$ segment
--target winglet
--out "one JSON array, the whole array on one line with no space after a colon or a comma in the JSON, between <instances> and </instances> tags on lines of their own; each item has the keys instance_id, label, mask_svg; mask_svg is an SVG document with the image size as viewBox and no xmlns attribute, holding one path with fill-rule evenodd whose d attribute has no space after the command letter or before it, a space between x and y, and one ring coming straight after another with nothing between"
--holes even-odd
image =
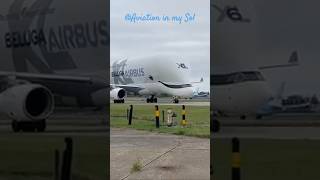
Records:
<instances>
[{"instance_id":1,"label":"winglet","mask_svg":"<svg viewBox=\"0 0 320 180\"><path fill-rule=\"evenodd\" d=\"M289 59L288 63L295 64L299 64L299 62L298 51L296 50L294 51L293 51Z\"/></svg>"}]
</instances>

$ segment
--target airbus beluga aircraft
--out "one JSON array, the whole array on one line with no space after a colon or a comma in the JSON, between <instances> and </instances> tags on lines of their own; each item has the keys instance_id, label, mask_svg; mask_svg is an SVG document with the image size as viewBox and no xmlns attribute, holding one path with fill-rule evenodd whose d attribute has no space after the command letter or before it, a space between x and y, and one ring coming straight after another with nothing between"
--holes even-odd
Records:
<instances>
[{"instance_id":1,"label":"airbus beluga aircraft","mask_svg":"<svg viewBox=\"0 0 320 180\"><path fill-rule=\"evenodd\" d=\"M213 54L213 60L211 66L211 85L212 97L211 104L212 110L221 112L222 114L240 116L242 119L252 115L257 117L261 115L261 110L277 97L276 92L272 90L264 76L263 71L268 69L292 67L299 65L298 60L298 51L293 51L289 58L288 63L284 64L269 65L261 67L250 65L260 60L262 50L256 48L261 46L259 39L259 34L256 14L254 4L250 1L218 0L211 4L212 15L211 22L213 33L213 43L211 51ZM214 131L218 131L219 121L212 119Z\"/></svg>"},{"instance_id":2,"label":"airbus beluga aircraft","mask_svg":"<svg viewBox=\"0 0 320 180\"><path fill-rule=\"evenodd\" d=\"M214 73L211 77L214 95L212 101L213 99L213 108L219 110L225 114L234 115L239 115L243 119L249 115L253 115L259 118L264 114L268 114L269 112L264 111L268 104L280 97L283 90L281 87L279 93L272 90L268 82L265 78L263 74L263 70L272 69L293 67L299 65L298 60L298 55L296 50L291 55L289 60L287 64L271 65L260 67L256 69L238 71L234 72L224 73Z\"/></svg>"},{"instance_id":3,"label":"airbus beluga aircraft","mask_svg":"<svg viewBox=\"0 0 320 180\"><path fill-rule=\"evenodd\" d=\"M106 70L108 66L109 34L106 14L107 10L107 1L95 0L89 2L85 0L65 0L2 0L0 10L0 53L1 57L0 68L0 113L6 115L12 119L12 128L15 132L23 130L44 131L46 127L46 120L53 111L56 104L85 107L90 106L107 106L109 94L108 74ZM87 12L83 9L90 10Z\"/></svg>"},{"instance_id":4,"label":"airbus beluga aircraft","mask_svg":"<svg viewBox=\"0 0 320 180\"><path fill-rule=\"evenodd\" d=\"M203 80L199 82L193 82L189 81L190 73L190 67L183 62L181 58L165 56L155 56L153 57L147 57L128 60L129 59L115 61L115 62L111 64L110 74L111 80L111 85L113 88L110 93L110 97L113 98L115 103L123 103L126 96L126 92L132 92L141 95L147 96L146 102L149 103L157 102L157 97L162 96L173 96L175 104L179 102L179 98L192 98L193 94L193 84L202 82Z\"/></svg>"}]
</instances>

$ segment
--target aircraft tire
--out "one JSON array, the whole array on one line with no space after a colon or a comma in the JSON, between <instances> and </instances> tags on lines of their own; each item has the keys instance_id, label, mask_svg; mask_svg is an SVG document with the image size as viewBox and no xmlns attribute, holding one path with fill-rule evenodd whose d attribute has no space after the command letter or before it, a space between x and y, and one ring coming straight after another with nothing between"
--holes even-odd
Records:
<instances>
[{"instance_id":1,"label":"aircraft tire","mask_svg":"<svg viewBox=\"0 0 320 180\"><path fill-rule=\"evenodd\" d=\"M21 129L19 122L15 120L13 120L12 123L12 128L13 132L19 132Z\"/></svg>"},{"instance_id":2,"label":"aircraft tire","mask_svg":"<svg viewBox=\"0 0 320 180\"><path fill-rule=\"evenodd\" d=\"M36 128L37 132L44 132L46 128L46 120L42 120L38 122L37 123L37 127Z\"/></svg>"}]
</instances>

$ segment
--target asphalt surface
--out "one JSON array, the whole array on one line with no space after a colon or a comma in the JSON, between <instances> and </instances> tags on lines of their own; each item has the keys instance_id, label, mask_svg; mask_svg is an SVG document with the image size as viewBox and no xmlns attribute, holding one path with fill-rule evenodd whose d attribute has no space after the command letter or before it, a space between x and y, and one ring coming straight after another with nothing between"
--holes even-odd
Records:
<instances>
[{"instance_id":1,"label":"asphalt surface","mask_svg":"<svg viewBox=\"0 0 320 180\"><path fill-rule=\"evenodd\" d=\"M279 114L274 116L266 117L262 119L255 120L255 119L240 120L239 118L234 117L225 118L227 117L218 118L221 124L221 130L217 133L211 135L212 138L231 138L235 137L244 138L272 139L320 139L320 114Z\"/></svg>"},{"instance_id":2,"label":"asphalt surface","mask_svg":"<svg viewBox=\"0 0 320 180\"><path fill-rule=\"evenodd\" d=\"M274 139L320 139L320 127L225 127L218 133L213 134L211 137L214 138L231 138L235 137L242 138Z\"/></svg>"},{"instance_id":3,"label":"asphalt surface","mask_svg":"<svg viewBox=\"0 0 320 180\"><path fill-rule=\"evenodd\" d=\"M111 129L110 162L111 169L110 170L112 180L124 179L127 180L140 180L148 179L158 180L156 179L177 180L183 179L194 180L204 180L210 178L210 140L190 137L153 133L142 131L123 129ZM131 172L133 165L137 163L141 165L141 171Z\"/></svg>"}]
</instances>

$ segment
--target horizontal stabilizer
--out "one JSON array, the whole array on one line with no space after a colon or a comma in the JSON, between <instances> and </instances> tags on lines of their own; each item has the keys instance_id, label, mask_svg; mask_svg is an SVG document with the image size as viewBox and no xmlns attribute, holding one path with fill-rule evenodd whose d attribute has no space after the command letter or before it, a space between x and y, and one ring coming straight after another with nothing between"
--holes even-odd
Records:
<instances>
[{"instance_id":1,"label":"horizontal stabilizer","mask_svg":"<svg viewBox=\"0 0 320 180\"><path fill-rule=\"evenodd\" d=\"M203 81L203 78L201 78L200 81L195 82L191 82L191 84L203 83L204 79Z\"/></svg>"},{"instance_id":2,"label":"horizontal stabilizer","mask_svg":"<svg viewBox=\"0 0 320 180\"><path fill-rule=\"evenodd\" d=\"M298 52L296 50L292 52L290 56L287 64L282 64L276 65L264 66L258 68L261 70L269 69L284 68L289 67L298 66L299 64Z\"/></svg>"}]
</instances>

